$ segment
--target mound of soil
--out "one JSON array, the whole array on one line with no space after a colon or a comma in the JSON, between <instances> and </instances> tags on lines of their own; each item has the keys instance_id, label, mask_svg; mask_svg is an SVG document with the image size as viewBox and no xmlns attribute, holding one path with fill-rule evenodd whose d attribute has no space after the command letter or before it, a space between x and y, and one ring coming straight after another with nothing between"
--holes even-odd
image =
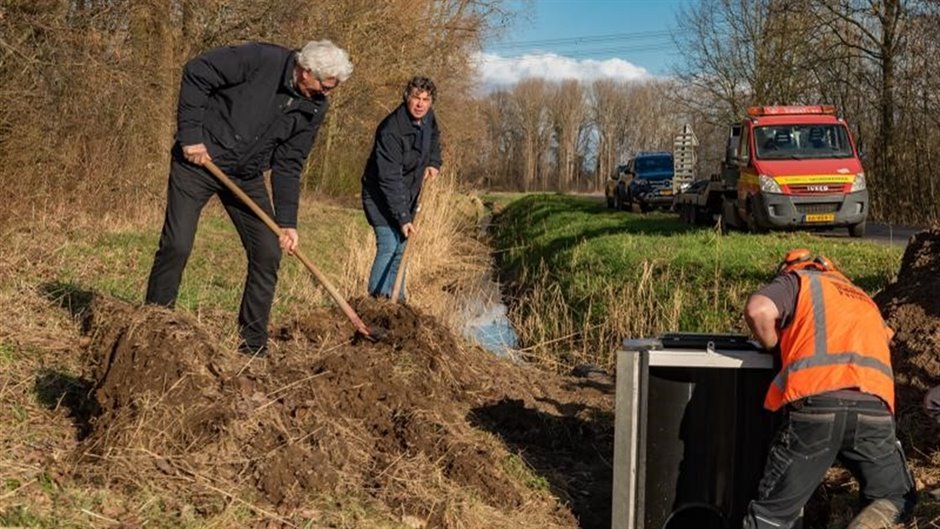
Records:
<instances>
[{"instance_id":1,"label":"mound of soil","mask_svg":"<svg viewBox=\"0 0 940 529\"><path fill-rule=\"evenodd\" d=\"M91 305L89 368L98 410L78 451L89 473L128 485L163 488L205 513L233 501L249 507L261 521L300 526L317 517L310 513L318 498L365 497L391 517L436 527L609 527L612 441L613 383L594 379L556 376L498 359L482 349L466 346L432 318L409 307L362 299L353 303L365 322L390 330L384 339L375 343L354 337L342 313L331 309L312 312L275 330L271 352L266 360L251 359L219 348L215 339L190 317L165 309L135 306L99 295Z\"/></svg>"},{"instance_id":2,"label":"mound of soil","mask_svg":"<svg viewBox=\"0 0 940 529\"><path fill-rule=\"evenodd\" d=\"M940 227L917 233L909 243L903 257L897 279L874 297L882 311L887 322L896 332L892 346L892 360L896 382L899 436L909 449L907 454L913 465L916 477L922 488L940 488L940 428L926 417L921 409L925 390L940 383Z\"/></svg>"}]
</instances>

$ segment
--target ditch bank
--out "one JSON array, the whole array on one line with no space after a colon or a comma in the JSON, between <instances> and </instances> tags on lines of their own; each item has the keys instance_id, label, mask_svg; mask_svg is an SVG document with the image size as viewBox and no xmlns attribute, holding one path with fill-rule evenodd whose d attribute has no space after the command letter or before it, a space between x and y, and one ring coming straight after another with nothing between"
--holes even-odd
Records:
<instances>
[{"instance_id":1,"label":"ditch bank","mask_svg":"<svg viewBox=\"0 0 940 529\"><path fill-rule=\"evenodd\" d=\"M183 313L98 296L92 303L88 321L87 378L94 381L94 411L71 472L77 476L135 490L155 490L175 499L167 505L212 516L233 503L250 513L248 522L261 527L318 527L325 519L317 507L330 498L356 498L367 503L380 519L417 527L609 528L611 475L613 384L554 375L499 359L481 348L464 345L433 318L409 307L362 299L352 301L364 321L390 329L389 336L376 344L353 337L344 316L336 309L316 310L275 330L268 359L258 361L217 348L218 341Z\"/></svg>"}]
</instances>

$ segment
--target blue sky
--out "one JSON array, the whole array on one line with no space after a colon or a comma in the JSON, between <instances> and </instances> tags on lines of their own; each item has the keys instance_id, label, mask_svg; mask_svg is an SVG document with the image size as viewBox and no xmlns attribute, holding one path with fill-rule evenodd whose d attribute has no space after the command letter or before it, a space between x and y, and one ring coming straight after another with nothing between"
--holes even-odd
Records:
<instances>
[{"instance_id":1,"label":"blue sky","mask_svg":"<svg viewBox=\"0 0 940 529\"><path fill-rule=\"evenodd\" d=\"M485 85L494 86L510 84L524 77L539 76L554 80L571 77L589 80L604 78L627 80L669 75L671 64L677 61L676 51L670 35L676 24L676 18L683 0L529 0L510 0L506 6L521 13L500 39L488 41L478 62Z\"/></svg>"}]
</instances>

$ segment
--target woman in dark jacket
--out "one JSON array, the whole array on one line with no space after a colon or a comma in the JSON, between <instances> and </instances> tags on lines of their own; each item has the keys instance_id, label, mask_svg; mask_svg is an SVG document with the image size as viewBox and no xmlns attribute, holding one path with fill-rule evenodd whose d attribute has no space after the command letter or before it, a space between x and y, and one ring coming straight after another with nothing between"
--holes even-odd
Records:
<instances>
[{"instance_id":1,"label":"woman in dark jacket","mask_svg":"<svg viewBox=\"0 0 940 529\"><path fill-rule=\"evenodd\" d=\"M431 107L436 93L434 82L425 77L413 77L403 91L403 102L380 123L375 134L374 146L362 177L362 195L363 207L368 221L375 231L377 250L369 278L368 289L370 295L390 297L401 258L407 239L417 232L413 222L418 198L425 180L433 179L438 173L442 162L438 127ZM405 296L403 287L401 293L402 301Z\"/></svg>"}]
</instances>

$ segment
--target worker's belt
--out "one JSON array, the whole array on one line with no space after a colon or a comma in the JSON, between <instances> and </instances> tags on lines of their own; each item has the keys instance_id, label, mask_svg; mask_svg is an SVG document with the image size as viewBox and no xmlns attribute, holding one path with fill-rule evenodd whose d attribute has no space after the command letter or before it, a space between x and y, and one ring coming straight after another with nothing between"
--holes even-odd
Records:
<instances>
[{"instance_id":1,"label":"worker's belt","mask_svg":"<svg viewBox=\"0 0 940 529\"><path fill-rule=\"evenodd\" d=\"M887 410L887 406L885 402L876 396L858 391L850 390L841 390L818 395L810 396L787 404L788 408L795 411L800 411L807 407L812 408L828 408L826 407L865 409L874 410Z\"/></svg>"}]
</instances>

